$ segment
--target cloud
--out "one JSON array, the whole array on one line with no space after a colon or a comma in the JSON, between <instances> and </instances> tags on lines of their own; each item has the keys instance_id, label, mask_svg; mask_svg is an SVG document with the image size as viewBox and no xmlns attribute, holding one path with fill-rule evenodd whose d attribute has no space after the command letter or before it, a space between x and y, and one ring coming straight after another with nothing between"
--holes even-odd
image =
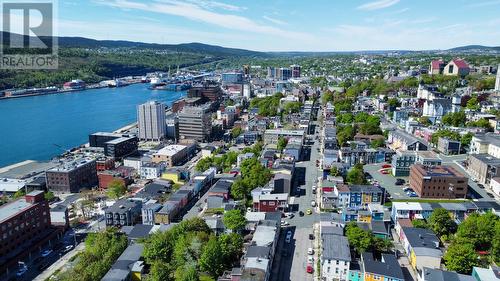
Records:
<instances>
[{"instance_id":1,"label":"cloud","mask_svg":"<svg viewBox=\"0 0 500 281\"><path fill-rule=\"evenodd\" d=\"M178 0L160 0L147 4L126 0L120 0L108 1L100 0L95 3L108 6L127 10L131 9L182 17L191 20L210 24L229 29L287 38L293 38L307 40L311 38L309 34L281 29L273 26L263 25L243 16L216 12L208 9L199 4L178 1Z\"/></svg>"},{"instance_id":2,"label":"cloud","mask_svg":"<svg viewBox=\"0 0 500 281\"><path fill-rule=\"evenodd\" d=\"M219 8L223 10L230 11L239 11L246 10L246 7L242 7L234 5L224 3L216 1L202 0L189 0L190 3L198 4L198 5L208 9L215 8Z\"/></svg>"},{"instance_id":3,"label":"cloud","mask_svg":"<svg viewBox=\"0 0 500 281\"><path fill-rule=\"evenodd\" d=\"M267 16L263 16L264 19L278 25L286 25L287 23L283 21Z\"/></svg>"},{"instance_id":4,"label":"cloud","mask_svg":"<svg viewBox=\"0 0 500 281\"><path fill-rule=\"evenodd\" d=\"M375 1L358 6L357 9L362 10L376 10L386 8L394 5L398 3L401 0L377 0L379 1Z\"/></svg>"}]
</instances>

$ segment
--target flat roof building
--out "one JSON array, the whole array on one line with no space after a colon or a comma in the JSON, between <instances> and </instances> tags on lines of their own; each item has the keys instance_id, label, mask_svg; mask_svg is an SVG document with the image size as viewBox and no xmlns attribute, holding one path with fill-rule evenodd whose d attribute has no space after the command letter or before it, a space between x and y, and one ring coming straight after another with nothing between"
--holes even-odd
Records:
<instances>
[{"instance_id":1,"label":"flat roof building","mask_svg":"<svg viewBox=\"0 0 500 281\"><path fill-rule=\"evenodd\" d=\"M65 193L77 193L83 188L92 188L98 184L98 179L96 167L96 162L94 159L86 158L79 158L77 159L72 159L61 163L60 165L46 171L47 188L51 191Z\"/></svg>"},{"instance_id":2,"label":"flat roof building","mask_svg":"<svg viewBox=\"0 0 500 281\"><path fill-rule=\"evenodd\" d=\"M467 193L468 183L468 179L454 168L451 166L437 166L433 167L429 166L424 166L420 164L415 164L410 169L410 174L409 183L411 188L422 198L465 198Z\"/></svg>"},{"instance_id":3,"label":"flat roof building","mask_svg":"<svg viewBox=\"0 0 500 281\"><path fill-rule=\"evenodd\" d=\"M165 104L156 101L152 101L147 103L143 104L137 106L137 117L139 133L139 139L147 141L159 141L165 138L166 134L166 123Z\"/></svg>"},{"instance_id":4,"label":"flat roof building","mask_svg":"<svg viewBox=\"0 0 500 281\"><path fill-rule=\"evenodd\" d=\"M185 106L178 116L179 118L179 135L181 139L193 139L199 141L206 141L210 140L212 132L212 122L210 113L208 107L195 107Z\"/></svg>"}]
</instances>

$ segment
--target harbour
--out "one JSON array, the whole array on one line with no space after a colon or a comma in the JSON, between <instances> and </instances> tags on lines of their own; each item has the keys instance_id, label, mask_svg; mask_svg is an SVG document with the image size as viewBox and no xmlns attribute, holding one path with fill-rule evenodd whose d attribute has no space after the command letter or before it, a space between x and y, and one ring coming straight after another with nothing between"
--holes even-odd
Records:
<instances>
[{"instance_id":1,"label":"harbour","mask_svg":"<svg viewBox=\"0 0 500 281\"><path fill-rule=\"evenodd\" d=\"M186 91L151 91L146 83L138 83L123 87L101 88L46 95L41 95L19 98L0 100L0 131L3 135L0 139L0 167L26 160L49 160L58 154L87 142L89 134L99 131L113 131L136 122L136 105L151 100L157 100L165 103L170 106L174 101L184 96Z\"/></svg>"}]
</instances>

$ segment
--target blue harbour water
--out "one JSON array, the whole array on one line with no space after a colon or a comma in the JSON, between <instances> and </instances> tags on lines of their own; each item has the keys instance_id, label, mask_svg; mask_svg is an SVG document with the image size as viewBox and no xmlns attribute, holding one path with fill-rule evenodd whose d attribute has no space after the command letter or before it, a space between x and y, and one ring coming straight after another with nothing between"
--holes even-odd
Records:
<instances>
[{"instance_id":1,"label":"blue harbour water","mask_svg":"<svg viewBox=\"0 0 500 281\"><path fill-rule=\"evenodd\" d=\"M170 106L172 102L184 96L185 92L156 91L148 90L146 84L134 84L126 87L97 89L75 92L0 100L0 167L26 160L48 160L65 151L61 149L69 149L88 142L88 134L99 131L113 131L136 121L136 105L152 100L162 101Z\"/></svg>"}]
</instances>

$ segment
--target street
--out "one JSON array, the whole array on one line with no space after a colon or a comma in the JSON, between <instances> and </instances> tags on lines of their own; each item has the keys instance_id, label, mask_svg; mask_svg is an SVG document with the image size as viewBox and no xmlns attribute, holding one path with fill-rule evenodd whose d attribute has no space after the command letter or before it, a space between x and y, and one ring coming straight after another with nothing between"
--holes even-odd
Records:
<instances>
[{"instance_id":1,"label":"street","mask_svg":"<svg viewBox=\"0 0 500 281\"><path fill-rule=\"evenodd\" d=\"M296 281L313 280L314 275L306 272L307 260L308 255L307 252L308 248L314 247L314 241L309 239L309 235L314 233L313 225L319 222L319 215L311 205L311 201L315 200L316 196L312 192L312 186L316 184L317 179L320 174L315 161L320 158L317 149L319 146L319 142L315 141L310 147L306 146L303 155L305 160L297 163L295 173L295 193L297 186L301 188L300 197L293 198L294 204L294 210L295 217L291 219L286 219L291 225L282 229L273 266L273 273L270 280L277 281ZM291 243L285 243L285 236L288 229L293 232ZM313 266L316 275L318 254L315 250L315 260ZM306 214L307 209L311 209L313 213L311 216ZM305 212L303 217L299 216L299 211ZM316 235L316 239L320 238Z\"/></svg>"}]
</instances>

